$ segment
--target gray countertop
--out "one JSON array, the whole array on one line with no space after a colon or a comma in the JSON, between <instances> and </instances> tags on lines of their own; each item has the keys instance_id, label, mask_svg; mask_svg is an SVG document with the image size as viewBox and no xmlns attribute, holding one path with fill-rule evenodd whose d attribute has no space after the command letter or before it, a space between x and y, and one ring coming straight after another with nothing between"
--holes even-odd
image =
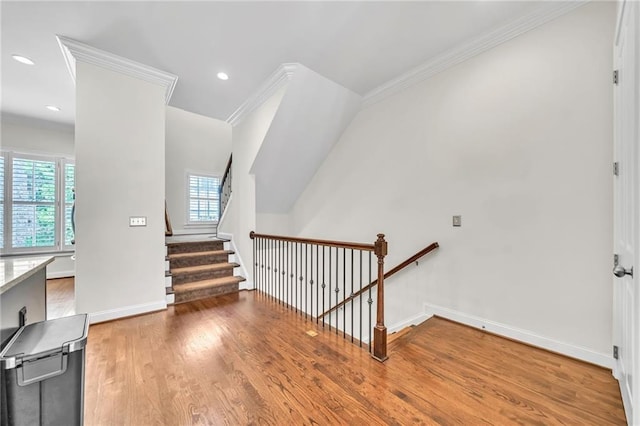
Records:
<instances>
[{"instance_id":1,"label":"gray countertop","mask_svg":"<svg viewBox=\"0 0 640 426\"><path fill-rule=\"evenodd\" d=\"M55 259L53 256L31 256L27 257L10 257L0 259L0 295L7 291L45 267Z\"/></svg>"}]
</instances>

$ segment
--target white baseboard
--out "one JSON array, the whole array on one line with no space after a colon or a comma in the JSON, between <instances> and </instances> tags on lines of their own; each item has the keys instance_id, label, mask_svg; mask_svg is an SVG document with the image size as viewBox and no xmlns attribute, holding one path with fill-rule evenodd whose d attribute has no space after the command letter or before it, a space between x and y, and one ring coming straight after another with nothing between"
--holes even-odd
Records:
<instances>
[{"instance_id":1,"label":"white baseboard","mask_svg":"<svg viewBox=\"0 0 640 426\"><path fill-rule=\"evenodd\" d=\"M414 325L420 324L428 319L434 315L429 315L425 313L421 313L403 321L390 325L387 329L388 334L390 334L401 330L409 326Z\"/></svg>"},{"instance_id":2,"label":"white baseboard","mask_svg":"<svg viewBox=\"0 0 640 426\"><path fill-rule=\"evenodd\" d=\"M239 284L239 290L253 290L254 288L254 283L249 281L244 281L240 283Z\"/></svg>"},{"instance_id":3,"label":"white baseboard","mask_svg":"<svg viewBox=\"0 0 640 426\"><path fill-rule=\"evenodd\" d=\"M90 324L93 324L116 319L163 310L167 309L167 303L165 299L160 301L143 304L135 305L92 313L89 314Z\"/></svg>"},{"instance_id":4,"label":"white baseboard","mask_svg":"<svg viewBox=\"0 0 640 426\"><path fill-rule=\"evenodd\" d=\"M75 271L73 270L69 270L67 271L63 271L47 272L46 278L49 279L65 278L70 277L75 277Z\"/></svg>"},{"instance_id":5,"label":"white baseboard","mask_svg":"<svg viewBox=\"0 0 640 426\"><path fill-rule=\"evenodd\" d=\"M428 319L434 315L454 321L501 336L505 337L557 353L584 361L610 369L613 368L613 359L610 355L598 352L582 347L558 341L547 337L541 336L530 331L517 328L446 308L430 304L424 304L425 315Z\"/></svg>"}]
</instances>

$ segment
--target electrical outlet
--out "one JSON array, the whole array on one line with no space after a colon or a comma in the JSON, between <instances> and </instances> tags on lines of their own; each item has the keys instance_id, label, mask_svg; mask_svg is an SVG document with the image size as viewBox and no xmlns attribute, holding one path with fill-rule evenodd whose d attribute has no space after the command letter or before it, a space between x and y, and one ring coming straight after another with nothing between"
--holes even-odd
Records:
<instances>
[{"instance_id":1,"label":"electrical outlet","mask_svg":"<svg viewBox=\"0 0 640 426\"><path fill-rule=\"evenodd\" d=\"M129 226L132 227L142 227L146 226L146 217L142 216L138 217L130 217L129 220Z\"/></svg>"},{"instance_id":2,"label":"electrical outlet","mask_svg":"<svg viewBox=\"0 0 640 426\"><path fill-rule=\"evenodd\" d=\"M461 216L459 215L454 215L453 218L453 226L456 227L461 227Z\"/></svg>"}]
</instances>

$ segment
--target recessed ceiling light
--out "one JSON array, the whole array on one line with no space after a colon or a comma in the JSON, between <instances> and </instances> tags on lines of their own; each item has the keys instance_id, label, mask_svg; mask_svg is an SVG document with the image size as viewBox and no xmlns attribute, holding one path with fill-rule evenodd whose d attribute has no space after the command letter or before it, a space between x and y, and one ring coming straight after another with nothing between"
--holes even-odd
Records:
<instances>
[{"instance_id":1,"label":"recessed ceiling light","mask_svg":"<svg viewBox=\"0 0 640 426\"><path fill-rule=\"evenodd\" d=\"M19 55L15 54L11 57L15 60L21 63L29 65L34 65L34 62L30 59L26 57Z\"/></svg>"},{"instance_id":2,"label":"recessed ceiling light","mask_svg":"<svg viewBox=\"0 0 640 426\"><path fill-rule=\"evenodd\" d=\"M226 73L222 72L218 72L217 74L217 78L219 78L221 80L228 80L229 78L229 77Z\"/></svg>"},{"instance_id":3,"label":"recessed ceiling light","mask_svg":"<svg viewBox=\"0 0 640 426\"><path fill-rule=\"evenodd\" d=\"M58 107L54 105L47 105L46 108L52 111L58 112L62 110Z\"/></svg>"}]
</instances>

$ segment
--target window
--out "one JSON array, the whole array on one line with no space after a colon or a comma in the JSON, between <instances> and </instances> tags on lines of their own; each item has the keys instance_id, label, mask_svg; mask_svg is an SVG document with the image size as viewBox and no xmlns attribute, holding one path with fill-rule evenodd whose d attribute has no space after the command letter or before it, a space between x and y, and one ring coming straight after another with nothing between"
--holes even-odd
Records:
<instances>
[{"instance_id":1,"label":"window","mask_svg":"<svg viewBox=\"0 0 640 426\"><path fill-rule=\"evenodd\" d=\"M67 160L64 163L64 185L63 183L64 191L64 221L63 225L64 245L67 246L71 246L72 242L75 238L72 222L72 215L75 198L75 165Z\"/></svg>"},{"instance_id":2,"label":"window","mask_svg":"<svg viewBox=\"0 0 640 426\"><path fill-rule=\"evenodd\" d=\"M219 189L220 181L219 177L187 173L187 180L188 203L187 208L187 224L207 224L216 223L219 219Z\"/></svg>"},{"instance_id":3,"label":"window","mask_svg":"<svg viewBox=\"0 0 640 426\"><path fill-rule=\"evenodd\" d=\"M70 224L70 211L73 201L72 190L74 183L74 166L72 162L59 158L4 152L0 158L0 242L3 253L16 253L40 251L58 251L64 249L72 249L71 242L73 235ZM66 196L68 191L72 197ZM60 205L64 210L60 212ZM61 235L65 236L61 242Z\"/></svg>"}]
</instances>

